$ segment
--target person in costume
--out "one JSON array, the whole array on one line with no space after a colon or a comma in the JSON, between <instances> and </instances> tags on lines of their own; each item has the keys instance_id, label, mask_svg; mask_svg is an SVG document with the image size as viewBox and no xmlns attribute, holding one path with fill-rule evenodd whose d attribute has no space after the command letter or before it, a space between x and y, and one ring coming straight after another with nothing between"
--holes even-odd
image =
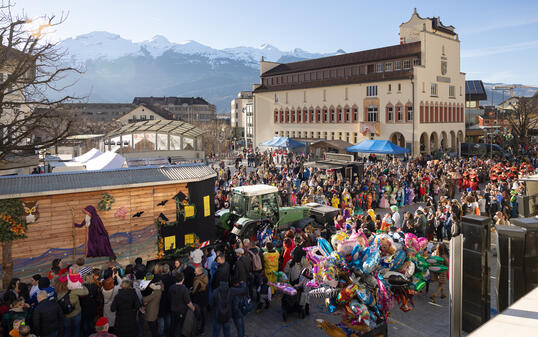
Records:
<instances>
[{"instance_id":1,"label":"person in costume","mask_svg":"<svg viewBox=\"0 0 538 337\"><path fill-rule=\"evenodd\" d=\"M335 193L334 193L332 198L331 201L332 207L337 208L339 208L340 201L337 194Z\"/></svg>"},{"instance_id":2,"label":"person in costume","mask_svg":"<svg viewBox=\"0 0 538 337\"><path fill-rule=\"evenodd\" d=\"M265 275L268 281L274 283L277 281L277 277L274 273L278 272L278 267L280 254L275 250L272 242L267 242L265 246L266 250L263 254L264 264ZM273 287L272 292L274 293L275 289Z\"/></svg>"},{"instance_id":3,"label":"person in costume","mask_svg":"<svg viewBox=\"0 0 538 337\"><path fill-rule=\"evenodd\" d=\"M114 257L115 255L110 242L108 233L96 210L93 206L87 206L83 211L86 215L84 220L79 224L73 224L79 228L85 226L87 231L86 240L86 257Z\"/></svg>"}]
</instances>

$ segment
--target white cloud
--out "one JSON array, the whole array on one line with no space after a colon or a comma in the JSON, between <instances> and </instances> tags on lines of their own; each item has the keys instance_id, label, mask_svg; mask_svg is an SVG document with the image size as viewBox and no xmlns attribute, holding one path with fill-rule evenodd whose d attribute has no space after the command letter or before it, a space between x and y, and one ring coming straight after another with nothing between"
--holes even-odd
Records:
<instances>
[{"instance_id":1,"label":"white cloud","mask_svg":"<svg viewBox=\"0 0 538 337\"><path fill-rule=\"evenodd\" d=\"M517 43L500 46L483 48L474 49L466 50L462 50L461 57L463 58L480 57L499 54L507 53L516 52L524 50L531 49L538 47L538 40L531 40L533 41L528 41Z\"/></svg>"}]
</instances>

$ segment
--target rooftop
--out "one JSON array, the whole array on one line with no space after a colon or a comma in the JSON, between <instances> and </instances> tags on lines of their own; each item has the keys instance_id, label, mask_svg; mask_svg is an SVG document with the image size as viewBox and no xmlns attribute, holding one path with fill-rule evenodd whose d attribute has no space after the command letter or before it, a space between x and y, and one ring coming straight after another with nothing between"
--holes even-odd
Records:
<instances>
[{"instance_id":1,"label":"rooftop","mask_svg":"<svg viewBox=\"0 0 538 337\"><path fill-rule=\"evenodd\" d=\"M148 132L152 132L166 134L180 135L195 138L205 133L206 132L193 125L182 121L166 120L150 120L128 124L122 127L112 131L105 135L106 138L114 137L126 134L132 134Z\"/></svg>"},{"instance_id":2,"label":"rooftop","mask_svg":"<svg viewBox=\"0 0 538 337\"><path fill-rule=\"evenodd\" d=\"M342 66L398 58L414 55L419 55L421 52L421 46L420 42L411 42L413 43L402 44L379 48L351 53L302 61L289 63L281 64L269 70L261 75L262 77L296 72L320 69L331 67Z\"/></svg>"},{"instance_id":3,"label":"rooftop","mask_svg":"<svg viewBox=\"0 0 538 337\"><path fill-rule=\"evenodd\" d=\"M217 176L209 166L197 164L186 164L184 165L172 165L157 167L126 168L111 170L73 172L24 175L0 177L0 199L18 198L42 195L47 195L75 193L125 188L161 185L205 180Z\"/></svg>"},{"instance_id":4,"label":"rooftop","mask_svg":"<svg viewBox=\"0 0 538 337\"><path fill-rule=\"evenodd\" d=\"M142 104L148 104L171 105L184 105L182 104L192 105L199 104L203 105L207 105L209 104L204 98L200 97L177 97L173 96L167 97L166 96L162 97L155 97L152 96L148 97L135 97L132 103L137 105Z\"/></svg>"},{"instance_id":5,"label":"rooftop","mask_svg":"<svg viewBox=\"0 0 538 337\"><path fill-rule=\"evenodd\" d=\"M465 100L468 101L487 100L487 95L482 81L480 80L466 80L465 83Z\"/></svg>"},{"instance_id":6,"label":"rooftop","mask_svg":"<svg viewBox=\"0 0 538 337\"><path fill-rule=\"evenodd\" d=\"M273 193L277 193L278 189L277 188L273 186L260 184L261 185L251 185L239 187L234 188L233 191L237 193L240 193L246 196L254 196L268 194Z\"/></svg>"}]
</instances>

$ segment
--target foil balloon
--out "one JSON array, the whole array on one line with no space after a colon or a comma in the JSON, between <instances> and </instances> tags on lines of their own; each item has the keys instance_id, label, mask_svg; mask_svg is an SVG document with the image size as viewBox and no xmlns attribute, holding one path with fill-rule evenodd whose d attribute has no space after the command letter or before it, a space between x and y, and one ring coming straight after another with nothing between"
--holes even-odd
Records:
<instances>
[{"instance_id":1,"label":"foil balloon","mask_svg":"<svg viewBox=\"0 0 538 337\"><path fill-rule=\"evenodd\" d=\"M395 254L390 262L389 267L389 269L393 270L397 270L398 269L405 263L406 255L405 251L403 250L398 250Z\"/></svg>"},{"instance_id":2,"label":"foil balloon","mask_svg":"<svg viewBox=\"0 0 538 337\"><path fill-rule=\"evenodd\" d=\"M335 301L330 298L326 298L325 301L325 305L329 313L333 313L337 310L336 303L333 302Z\"/></svg>"},{"instance_id":3,"label":"foil balloon","mask_svg":"<svg viewBox=\"0 0 538 337\"><path fill-rule=\"evenodd\" d=\"M370 274L377 267L380 260L380 255L378 250L374 250L373 253L370 249L370 254L365 256L365 259L362 265L362 269L363 273L368 274Z\"/></svg>"},{"instance_id":4,"label":"foil balloon","mask_svg":"<svg viewBox=\"0 0 538 337\"><path fill-rule=\"evenodd\" d=\"M444 263L444 259L442 257L436 256L429 256L425 261L431 265L438 264L442 264Z\"/></svg>"},{"instance_id":5,"label":"foil balloon","mask_svg":"<svg viewBox=\"0 0 538 337\"><path fill-rule=\"evenodd\" d=\"M359 286L356 292L357 296L360 300L360 301L368 306L374 306L376 303L375 298L371 292L370 291L370 290L362 286Z\"/></svg>"},{"instance_id":6,"label":"foil balloon","mask_svg":"<svg viewBox=\"0 0 538 337\"><path fill-rule=\"evenodd\" d=\"M306 252L308 260L312 262L313 266L318 264L323 260L324 256L321 252L319 247L317 246L313 246L311 247L303 248Z\"/></svg>"},{"instance_id":7,"label":"foil balloon","mask_svg":"<svg viewBox=\"0 0 538 337\"><path fill-rule=\"evenodd\" d=\"M447 270L448 268L447 266L441 265L430 265L429 268L430 271L435 272L443 272Z\"/></svg>"},{"instance_id":8,"label":"foil balloon","mask_svg":"<svg viewBox=\"0 0 538 337\"><path fill-rule=\"evenodd\" d=\"M410 260L406 260L400 268L396 270L403 274L406 278L408 278L412 277L415 272L415 266L414 262Z\"/></svg>"},{"instance_id":9,"label":"foil balloon","mask_svg":"<svg viewBox=\"0 0 538 337\"><path fill-rule=\"evenodd\" d=\"M387 234L380 234L374 239L374 243L376 247L380 252L382 256L394 254L394 247L392 246L393 242L391 237Z\"/></svg>"},{"instance_id":10,"label":"foil balloon","mask_svg":"<svg viewBox=\"0 0 538 337\"><path fill-rule=\"evenodd\" d=\"M335 301L339 304L345 304L347 303L354 297L357 290L359 286L355 284L351 284L342 289L338 295Z\"/></svg>"},{"instance_id":11,"label":"foil balloon","mask_svg":"<svg viewBox=\"0 0 538 337\"><path fill-rule=\"evenodd\" d=\"M333 250L330 244L326 239L322 238L318 238L318 245L320 249L324 256L329 256L333 251Z\"/></svg>"},{"instance_id":12,"label":"foil balloon","mask_svg":"<svg viewBox=\"0 0 538 337\"><path fill-rule=\"evenodd\" d=\"M423 253L427 247L428 243L428 242L427 238L423 237L421 237L417 239L416 243L416 247L418 252Z\"/></svg>"}]
</instances>

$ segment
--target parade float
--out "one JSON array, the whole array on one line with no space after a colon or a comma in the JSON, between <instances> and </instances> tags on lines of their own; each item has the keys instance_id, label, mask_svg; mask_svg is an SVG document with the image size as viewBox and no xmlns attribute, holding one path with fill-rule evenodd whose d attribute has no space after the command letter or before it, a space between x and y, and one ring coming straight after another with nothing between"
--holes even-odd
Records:
<instances>
[{"instance_id":1,"label":"parade float","mask_svg":"<svg viewBox=\"0 0 538 337\"><path fill-rule=\"evenodd\" d=\"M76 257L85 256L89 264L99 266L111 256L115 256L121 263L130 263L135 257L141 257L145 260L159 258L193 244L197 240L210 240L216 237L214 222L214 185L216 173L206 165L172 165L159 167L149 167L2 177L0 179L0 208L5 214L0 220L2 227L8 228L13 235L1 235L2 242L8 242L9 251L3 250L2 268L4 278L11 274L24 278L34 274L47 272L53 259L60 258L71 264Z\"/></svg>"}]
</instances>

